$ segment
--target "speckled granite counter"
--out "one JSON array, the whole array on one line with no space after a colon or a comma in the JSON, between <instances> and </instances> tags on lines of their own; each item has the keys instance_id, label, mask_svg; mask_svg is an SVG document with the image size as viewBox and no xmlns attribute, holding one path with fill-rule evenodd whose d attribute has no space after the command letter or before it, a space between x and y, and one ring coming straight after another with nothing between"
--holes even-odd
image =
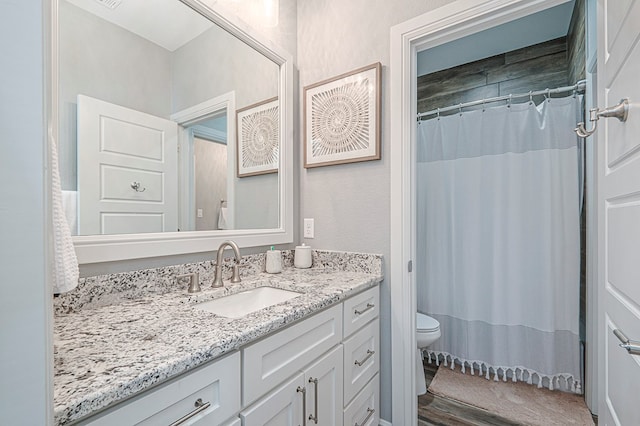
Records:
<instances>
[{"instance_id":1,"label":"speckled granite counter","mask_svg":"<svg viewBox=\"0 0 640 426\"><path fill-rule=\"evenodd\" d=\"M202 280L202 293L188 294L185 290L162 292L144 292L130 282L146 283L151 279L162 280L163 272L138 272L107 280L112 287L121 287L118 292L78 304L80 296L65 295L67 300L56 304L54 336L54 397L55 425L61 425L84 417L228 352L235 350L263 336L377 284L382 280L381 257L376 255L344 254L337 252L314 252L314 268L305 270L292 268L290 255L285 252L285 268L281 274L274 275L258 272L259 268L247 268L253 273L238 284L226 284L222 289L210 289L210 281ZM266 285L303 293L298 297L237 319L224 318L193 307L196 303ZM194 264L171 272L199 269L206 274L209 268ZM77 291L90 293L100 280L96 280L92 285L86 285ZM259 266L260 257L246 261ZM118 299L116 293L129 296Z\"/></svg>"}]
</instances>

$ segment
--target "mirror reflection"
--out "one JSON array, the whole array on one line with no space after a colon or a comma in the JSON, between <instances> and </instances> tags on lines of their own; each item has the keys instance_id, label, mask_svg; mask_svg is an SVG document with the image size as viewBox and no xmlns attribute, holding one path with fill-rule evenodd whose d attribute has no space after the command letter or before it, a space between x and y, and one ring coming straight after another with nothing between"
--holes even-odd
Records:
<instances>
[{"instance_id":1,"label":"mirror reflection","mask_svg":"<svg viewBox=\"0 0 640 426\"><path fill-rule=\"evenodd\" d=\"M118 234L236 229L270 229L278 227L279 207L278 190L279 150L278 65L177 0L59 0L59 139L61 178L66 211L73 235Z\"/></svg>"}]
</instances>

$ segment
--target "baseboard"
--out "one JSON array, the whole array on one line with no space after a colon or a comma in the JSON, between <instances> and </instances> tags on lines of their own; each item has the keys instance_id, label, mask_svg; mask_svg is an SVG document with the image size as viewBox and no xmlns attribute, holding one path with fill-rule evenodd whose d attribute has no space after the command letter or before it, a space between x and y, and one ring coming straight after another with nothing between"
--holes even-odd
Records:
<instances>
[{"instance_id":1,"label":"baseboard","mask_svg":"<svg viewBox=\"0 0 640 426\"><path fill-rule=\"evenodd\" d=\"M379 426L392 426L392 423L389 422L382 419L380 419L379 422Z\"/></svg>"}]
</instances>

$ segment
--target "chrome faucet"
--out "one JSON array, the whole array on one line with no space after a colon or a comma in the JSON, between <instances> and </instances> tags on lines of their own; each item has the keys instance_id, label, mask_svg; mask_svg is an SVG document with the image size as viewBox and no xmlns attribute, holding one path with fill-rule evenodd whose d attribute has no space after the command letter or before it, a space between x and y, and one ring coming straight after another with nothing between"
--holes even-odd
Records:
<instances>
[{"instance_id":1,"label":"chrome faucet","mask_svg":"<svg viewBox=\"0 0 640 426\"><path fill-rule=\"evenodd\" d=\"M230 240L228 240L221 243L217 251L214 280L212 287L214 288L223 287L222 272L222 259L224 250L227 246L233 249L235 257L235 263L233 266L233 272L231 280L231 283L236 283L241 282L239 274L240 255L238 247L236 243Z\"/></svg>"}]
</instances>

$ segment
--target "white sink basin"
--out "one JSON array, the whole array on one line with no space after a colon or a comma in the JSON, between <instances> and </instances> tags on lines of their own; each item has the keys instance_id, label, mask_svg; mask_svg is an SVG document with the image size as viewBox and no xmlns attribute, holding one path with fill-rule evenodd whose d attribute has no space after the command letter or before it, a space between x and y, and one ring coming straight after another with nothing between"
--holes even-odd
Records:
<instances>
[{"instance_id":1,"label":"white sink basin","mask_svg":"<svg viewBox=\"0 0 640 426\"><path fill-rule=\"evenodd\" d=\"M256 311L291 299L301 295L301 293L270 287L259 287L253 289L201 303L195 305L196 308L229 318L239 318Z\"/></svg>"}]
</instances>

